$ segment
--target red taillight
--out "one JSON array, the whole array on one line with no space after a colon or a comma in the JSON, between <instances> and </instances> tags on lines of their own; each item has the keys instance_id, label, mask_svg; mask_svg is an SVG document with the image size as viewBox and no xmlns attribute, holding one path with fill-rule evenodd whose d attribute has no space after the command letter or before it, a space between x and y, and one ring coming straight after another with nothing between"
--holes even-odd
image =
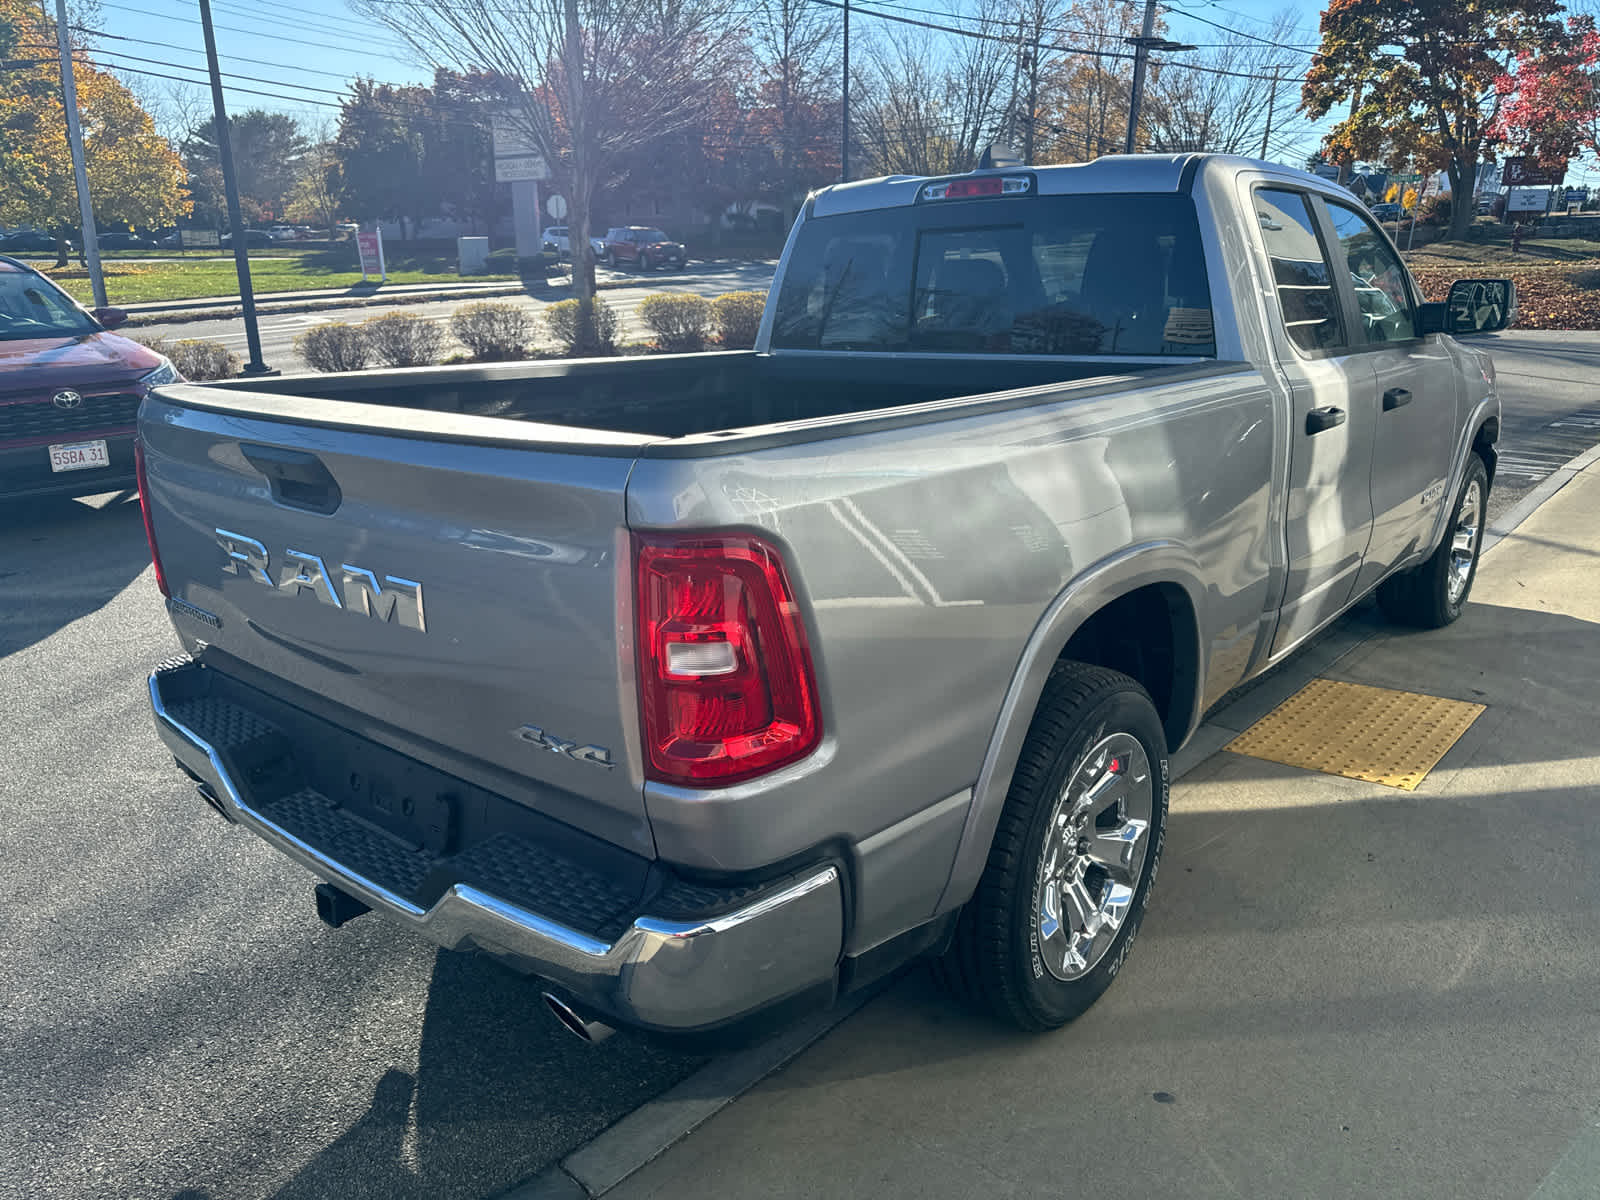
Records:
<instances>
[{"instance_id":1,"label":"red taillight","mask_svg":"<svg viewBox=\"0 0 1600 1200\"><path fill-rule=\"evenodd\" d=\"M162 595L171 597L165 577L153 527L152 504L150 498L142 438L135 438L134 448L137 485L145 532L154 568L156 583Z\"/></svg>"},{"instance_id":2,"label":"red taillight","mask_svg":"<svg viewBox=\"0 0 1600 1200\"><path fill-rule=\"evenodd\" d=\"M803 624L779 552L764 540L746 534L681 537L635 536L637 631L641 705L648 777L667 783L722 787L754 777L808 755L819 743L822 730L814 675Z\"/></svg>"}]
</instances>

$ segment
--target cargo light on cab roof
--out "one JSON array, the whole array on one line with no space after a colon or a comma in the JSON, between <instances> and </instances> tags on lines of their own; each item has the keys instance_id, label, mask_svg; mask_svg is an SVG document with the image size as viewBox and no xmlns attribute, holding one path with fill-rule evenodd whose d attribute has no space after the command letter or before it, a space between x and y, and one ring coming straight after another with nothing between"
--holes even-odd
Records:
<instances>
[{"instance_id":1,"label":"cargo light on cab roof","mask_svg":"<svg viewBox=\"0 0 1600 1200\"><path fill-rule=\"evenodd\" d=\"M1031 176L995 176L969 177L927 184L920 190L919 199L926 201L1023 194L1032 191L1033 181Z\"/></svg>"}]
</instances>

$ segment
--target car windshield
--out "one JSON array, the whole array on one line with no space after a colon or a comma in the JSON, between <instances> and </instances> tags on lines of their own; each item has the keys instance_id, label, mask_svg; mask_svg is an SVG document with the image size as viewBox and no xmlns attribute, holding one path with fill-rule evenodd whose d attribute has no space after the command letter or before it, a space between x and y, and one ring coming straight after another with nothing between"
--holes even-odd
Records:
<instances>
[{"instance_id":1,"label":"car windshield","mask_svg":"<svg viewBox=\"0 0 1600 1200\"><path fill-rule=\"evenodd\" d=\"M669 240L663 231L652 229L639 231L637 235L637 241L642 244L653 244L665 242Z\"/></svg>"},{"instance_id":2,"label":"car windshield","mask_svg":"<svg viewBox=\"0 0 1600 1200\"><path fill-rule=\"evenodd\" d=\"M776 348L1049 355L1149 355L1216 356L1209 289L1194 205L1187 197L1156 195L1076 195L926 204L825 217L803 224L777 299L772 345Z\"/></svg>"},{"instance_id":3,"label":"car windshield","mask_svg":"<svg viewBox=\"0 0 1600 1200\"><path fill-rule=\"evenodd\" d=\"M96 332L98 328L93 319L53 285L34 274L0 267L0 340L15 340L46 337L75 336Z\"/></svg>"}]
</instances>

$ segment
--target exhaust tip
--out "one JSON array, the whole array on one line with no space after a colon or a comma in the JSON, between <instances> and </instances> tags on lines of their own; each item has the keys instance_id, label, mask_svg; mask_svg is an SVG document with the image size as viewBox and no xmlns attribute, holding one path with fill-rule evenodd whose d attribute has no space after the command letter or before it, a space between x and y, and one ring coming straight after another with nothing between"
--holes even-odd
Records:
<instances>
[{"instance_id":1,"label":"exhaust tip","mask_svg":"<svg viewBox=\"0 0 1600 1200\"><path fill-rule=\"evenodd\" d=\"M566 1003L551 993L543 992L541 997L560 1024L576 1037L588 1044L596 1044L608 1038L615 1032L614 1028L598 1021L586 1021Z\"/></svg>"}]
</instances>

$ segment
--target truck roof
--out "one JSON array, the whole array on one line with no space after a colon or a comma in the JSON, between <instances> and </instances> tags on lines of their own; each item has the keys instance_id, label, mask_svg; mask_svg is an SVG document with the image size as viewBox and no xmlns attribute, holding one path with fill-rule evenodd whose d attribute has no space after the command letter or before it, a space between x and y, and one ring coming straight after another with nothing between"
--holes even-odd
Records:
<instances>
[{"instance_id":1,"label":"truck roof","mask_svg":"<svg viewBox=\"0 0 1600 1200\"><path fill-rule=\"evenodd\" d=\"M970 176L1031 174L1036 180L1037 194L1136 193L1181 192L1187 190L1196 172L1203 169L1254 167L1280 174L1301 175L1305 173L1273 163L1224 154L1183 153L1175 154L1108 155L1083 163L1042 166L1004 166L970 172ZM897 175L834 185L814 193L811 216L822 216L913 204L921 187L932 180L950 179L950 175L934 176Z\"/></svg>"}]
</instances>

